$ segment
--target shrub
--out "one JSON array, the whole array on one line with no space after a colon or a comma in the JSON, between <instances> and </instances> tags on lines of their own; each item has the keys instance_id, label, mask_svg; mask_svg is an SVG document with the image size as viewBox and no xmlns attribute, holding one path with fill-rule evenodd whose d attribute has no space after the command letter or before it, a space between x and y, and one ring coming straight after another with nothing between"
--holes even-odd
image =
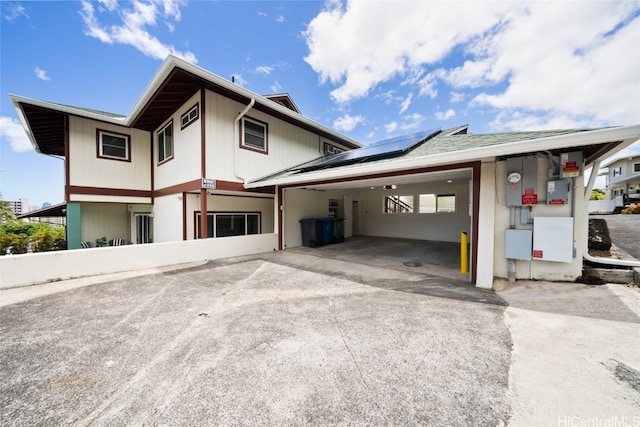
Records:
<instances>
[{"instance_id":1,"label":"shrub","mask_svg":"<svg viewBox=\"0 0 640 427\"><path fill-rule=\"evenodd\" d=\"M0 255L4 255L8 253L15 254L27 253L30 244L34 250L38 252L65 249L65 227L54 227L45 223L34 223L18 220L10 220L0 224Z\"/></svg>"},{"instance_id":2,"label":"shrub","mask_svg":"<svg viewBox=\"0 0 640 427\"><path fill-rule=\"evenodd\" d=\"M636 203L636 204L631 205L621 211L622 214L640 214L640 203Z\"/></svg>"}]
</instances>

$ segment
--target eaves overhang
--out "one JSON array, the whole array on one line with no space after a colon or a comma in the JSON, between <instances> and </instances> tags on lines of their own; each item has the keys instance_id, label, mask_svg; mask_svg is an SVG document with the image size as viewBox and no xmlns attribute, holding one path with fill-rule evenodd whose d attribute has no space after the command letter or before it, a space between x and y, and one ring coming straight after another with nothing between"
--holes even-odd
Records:
<instances>
[{"instance_id":1,"label":"eaves overhang","mask_svg":"<svg viewBox=\"0 0 640 427\"><path fill-rule=\"evenodd\" d=\"M125 116L81 108L23 97L11 94L9 96L21 123L34 149L39 153L50 155L64 156L65 121L67 116L76 116L114 124L122 126L125 124Z\"/></svg>"},{"instance_id":2,"label":"eaves overhang","mask_svg":"<svg viewBox=\"0 0 640 427\"><path fill-rule=\"evenodd\" d=\"M266 97L257 94L220 77L202 68L170 55L162 64L128 116L127 125L133 127L151 131L156 129L169 118L177 106L185 102L199 90L204 89L220 94L246 106L252 99L256 100L253 108L260 111L344 145L349 148L361 148L362 144L314 121Z\"/></svg>"},{"instance_id":3,"label":"eaves overhang","mask_svg":"<svg viewBox=\"0 0 640 427\"><path fill-rule=\"evenodd\" d=\"M632 144L640 139L640 125L619 127L577 132L532 140L530 139L495 145L416 157L403 157L374 162L293 174L285 176L254 181L244 185L249 189L265 186L292 186L337 179L352 180L365 175L403 171L409 172L414 169L452 165L476 161L493 161L497 158L519 155L535 152L555 152L575 150L589 147L591 154L585 160L587 165L610 155Z\"/></svg>"}]
</instances>

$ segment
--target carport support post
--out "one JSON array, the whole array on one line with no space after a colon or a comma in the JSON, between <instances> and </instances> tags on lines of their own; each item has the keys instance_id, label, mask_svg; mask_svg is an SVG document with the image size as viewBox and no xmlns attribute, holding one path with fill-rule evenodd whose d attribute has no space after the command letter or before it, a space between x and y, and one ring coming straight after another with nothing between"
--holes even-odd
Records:
<instances>
[{"instance_id":1,"label":"carport support post","mask_svg":"<svg viewBox=\"0 0 640 427\"><path fill-rule=\"evenodd\" d=\"M482 288L491 289L493 286L493 279L495 224L494 226L496 191L495 187L496 181L496 165L494 161L486 163L482 163L480 173L480 187L478 221L478 228L474 231L477 235L478 242L476 286Z\"/></svg>"},{"instance_id":2,"label":"carport support post","mask_svg":"<svg viewBox=\"0 0 640 427\"><path fill-rule=\"evenodd\" d=\"M66 229L67 249L77 249L81 248L81 207L80 203L68 202L66 206L66 221L67 219Z\"/></svg>"}]
</instances>

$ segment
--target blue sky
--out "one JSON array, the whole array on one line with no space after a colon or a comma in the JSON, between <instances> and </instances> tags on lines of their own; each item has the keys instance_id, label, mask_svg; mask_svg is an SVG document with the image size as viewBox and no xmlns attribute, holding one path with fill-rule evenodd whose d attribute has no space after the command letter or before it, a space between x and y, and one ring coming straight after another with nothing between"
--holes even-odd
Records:
<instances>
[{"instance_id":1,"label":"blue sky","mask_svg":"<svg viewBox=\"0 0 640 427\"><path fill-rule=\"evenodd\" d=\"M418 130L469 124L471 133L640 124L640 1L483 2L441 1L259 1L103 0L99 1L0 1L0 191L4 199L28 198L32 205L63 202L63 161L33 152L7 95L11 94L127 115L167 54L174 54L241 85L261 95L288 92L304 115L366 144ZM640 142L626 151L640 153Z\"/></svg>"}]
</instances>

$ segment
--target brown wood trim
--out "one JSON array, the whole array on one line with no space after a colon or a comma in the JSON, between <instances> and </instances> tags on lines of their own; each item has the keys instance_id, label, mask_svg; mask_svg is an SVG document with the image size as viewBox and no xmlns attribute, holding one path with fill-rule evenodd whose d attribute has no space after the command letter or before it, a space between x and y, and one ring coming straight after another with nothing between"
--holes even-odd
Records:
<instances>
[{"instance_id":1,"label":"brown wood trim","mask_svg":"<svg viewBox=\"0 0 640 427\"><path fill-rule=\"evenodd\" d=\"M201 189L200 194L200 212L207 212L207 189ZM200 224L202 236L208 236L208 232L207 215L201 215L201 220ZM195 222L194 225L195 227Z\"/></svg>"},{"instance_id":2,"label":"brown wood trim","mask_svg":"<svg viewBox=\"0 0 640 427\"><path fill-rule=\"evenodd\" d=\"M126 189L114 188L92 187L79 186L65 185L65 192L68 194L81 194L90 195L113 196L136 197L152 197L152 191L148 190L140 190Z\"/></svg>"},{"instance_id":3,"label":"brown wood trim","mask_svg":"<svg viewBox=\"0 0 640 427\"><path fill-rule=\"evenodd\" d=\"M151 183L152 199L152 203L154 203L155 191L155 174L154 151L154 134L153 132L149 132L150 138L150 167Z\"/></svg>"},{"instance_id":4,"label":"brown wood trim","mask_svg":"<svg viewBox=\"0 0 640 427\"><path fill-rule=\"evenodd\" d=\"M479 218L480 196L480 186L481 166L481 162L476 162L473 167L472 174L472 217L471 250L472 254L471 263L471 283L475 285L477 278L477 265L479 241L478 236Z\"/></svg>"},{"instance_id":5,"label":"brown wood trim","mask_svg":"<svg viewBox=\"0 0 640 427\"><path fill-rule=\"evenodd\" d=\"M268 123L254 118L250 116L245 115L239 122L239 137L240 135L239 147L242 149L262 154L269 155L269 146L268 139L269 128ZM252 121L265 127L265 148L264 150L247 145L244 144L244 123L245 119Z\"/></svg>"},{"instance_id":6,"label":"brown wood trim","mask_svg":"<svg viewBox=\"0 0 640 427\"><path fill-rule=\"evenodd\" d=\"M68 187L70 183L70 156L69 125L69 116L64 114L64 144L65 160L64 164L65 172L65 201L70 201L70 194L68 190Z\"/></svg>"},{"instance_id":7,"label":"brown wood trim","mask_svg":"<svg viewBox=\"0 0 640 427\"><path fill-rule=\"evenodd\" d=\"M201 177L206 179L206 129L205 122L206 118L205 111L205 90L203 87L200 91L200 103L202 111L202 119L200 120L201 140Z\"/></svg>"},{"instance_id":8,"label":"brown wood trim","mask_svg":"<svg viewBox=\"0 0 640 427\"><path fill-rule=\"evenodd\" d=\"M187 241L187 226L186 222L187 214L187 194L186 192L182 192L182 219L183 237L183 241Z\"/></svg>"},{"instance_id":9,"label":"brown wood trim","mask_svg":"<svg viewBox=\"0 0 640 427\"><path fill-rule=\"evenodd\" d=\"M319 185L337 183L356 181L371 179L410 175L459 169L473 169L478 162L466 162L441 166L415 168L397 171L374 173L352 177L328 179L319 181L304 182L293 184L282 185L282 188L290 188L301 187L311 185Z\"/></svg>"},{"instance_id":10,"label":"brown wood trim","mask_svg":"<svg viewBox=\"0 0 640 427\"><path fill-rule=\"evenodd\" d=\"M104 129L96 128L96 157L101 159L117 161L132 163L131 162L132 153L131 148L131 135L125 134ZM127 157L126 159L115 157L110 156L106 156L100 153L101 140L100 135L102 133L112 134L126 138L127 153Z\"/></svg>"},{"instance_id":11,"label":"brown wood trim","mask_svg":"<svg viewBox=\"0 0 640 427\"><path fill-rule=\"evenodd\" d=\"M194 180L159 189L153 192L154 197L158 197L192 191L200 190L202 185L202 179L196 179Z\"/></svg>"},{"instance_id":12,"label":"brown wood trim","mask_svg":"<svg viewBox=\"0 0 640 427\"><path fill-rule=\"evenodd\" d=\"M247 190L245 189L243 184L239 182L225 181L217 180L216 183L216 190L246 192Z\"/></svg>"}]
</instances>

